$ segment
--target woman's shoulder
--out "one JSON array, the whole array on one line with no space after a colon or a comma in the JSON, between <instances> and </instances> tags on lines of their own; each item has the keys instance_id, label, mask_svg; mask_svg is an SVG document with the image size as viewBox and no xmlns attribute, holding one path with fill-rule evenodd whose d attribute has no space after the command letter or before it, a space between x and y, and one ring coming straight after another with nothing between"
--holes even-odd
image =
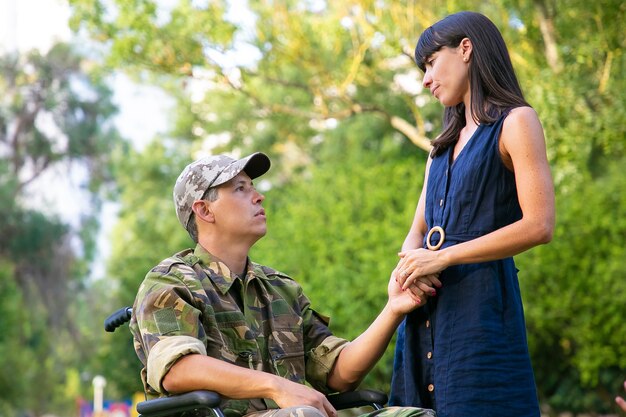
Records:
<instances>
[{"instance_id":1,"label":"woman's shoulder","mask_svg":"<svg viewBox=\"0 0 626 417\"><path fill-rule=\"evenodd\" d=\"M510 110L503 124L500 139L500 149L504 157L516 150L523 152L523 149L529 146L533 148L545 148L545 142L543 128L536 112L531 106L521 106Z\"/></svg>"},{"instance_id":2,"label":"woman's shoulder","mask_svg":"<svg viewBox=\"0 0 626 417\"><path fill-rule=\"evenodd\" d=\"M514 138L517 140L520 135L527 136L528 133L533 132L543 131L538 115L532 106L522 106L511 109L506 116L503 122L501 137L501 141L506 141L507 138Z\"/></svg>"},{"instance_id":3,"label":"woman's shoulder","mask_svg":"<svg viewBox=\"0 0 626 417\"><path fill-rule=\"evenodd\" d=\"M529 106L520 106L509 110L506 114L504 122L505 126L508 125L515 125L535 122L539 121L538 115L535 110L535 109Z\"/></svg>"}]
</instances>

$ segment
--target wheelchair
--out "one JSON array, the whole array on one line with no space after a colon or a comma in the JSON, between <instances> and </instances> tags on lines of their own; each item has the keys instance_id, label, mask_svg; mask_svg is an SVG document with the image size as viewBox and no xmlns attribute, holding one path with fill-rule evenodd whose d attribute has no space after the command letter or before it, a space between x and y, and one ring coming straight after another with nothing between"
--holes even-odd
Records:
<instances>
[{"instance_id":1,"label":"wheelchair","mask_svg":"<svg viewBox=\"0 0 626 417\"><path fill-rule=\"evenodd\" d=\"M187 417L203 417L208 416L225 417L220 407L221 396L214 391L199 390L176 395L143 401L137 404L137 411L141 417L164 417L168 416ZM326 399L338 410L366 407L370 407L375 410L382 409L388 400L387 394L373 390L359 390L328 395ZM119 309L106 318L104 322L105 331L113 332L119 327L130 321L132 314L132 307L124 307Z\"/></svg>"}]
</instances>

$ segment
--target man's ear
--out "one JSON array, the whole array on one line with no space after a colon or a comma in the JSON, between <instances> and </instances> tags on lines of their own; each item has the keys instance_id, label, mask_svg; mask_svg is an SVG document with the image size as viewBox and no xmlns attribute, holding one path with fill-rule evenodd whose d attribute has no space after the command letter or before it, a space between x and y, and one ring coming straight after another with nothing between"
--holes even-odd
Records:
<instances>
[{"instance_id":1,"label":"man's ear","mask_svg":"<svg viewBox=\"0 0 626 417\"><path fill-rule=\"evenodd\" d=\"M192 205L192 210L197 218L207 222L211 223L215 221L215 217L211 209L210 201L205 200L196 200Z\"/></svg>"}]
</instances>

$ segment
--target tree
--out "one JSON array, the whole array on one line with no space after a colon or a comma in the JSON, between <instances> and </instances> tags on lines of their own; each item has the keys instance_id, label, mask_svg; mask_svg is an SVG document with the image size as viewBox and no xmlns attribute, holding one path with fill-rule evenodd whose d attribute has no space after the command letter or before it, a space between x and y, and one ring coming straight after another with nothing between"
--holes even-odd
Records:
<instances>
[{"instance_id":1,"label":"tree","mask_svg":"<svg viewBox=\"0 0 626 417\"><path fill-rule=\"evenodd\" d=\"M361 116L331 132L318 150L318 161L288 184L267 190L265 205L268 218L268 234L253 248L252 259L279 269L301 283L314 308L320 313L331 317L330 327L336 335L352 340L366 329L383 307L387 297L387 286L390 275L398 260L397 254L411 223L423 181L422 175L426 159L424 153L408 152L413 146L397 136L386 122ZM393 342L382 361L370 374L364 383L366 387L387 390L390 386Z\"/></svg>"},{"instance_id":2,"label":"tree","mask_svg":"<svg viewBox=\"0 0 626 417\"><path fill-rule=\"evenodd\" d=\"M120 307L132 305L138 288L147 272L161 260L191 245L191 240L176 218L172 197L173 182L186 164L190 162L188 149L182 144L167 146L156 140L141 153L131 150L114 154L116 165L115 176L119 191L120 210L119 220L112 233L112 252L107 268L107 278L112 285L109 289L113 303L108 305L110 309L106 314ZM123 327L112 335L107 335L97 350L92 367L108 379L110 388L121 397L142 390L140 375L141 366L134 352L131 335L127 328Z\"/></svg>"},{"instance_id":3,"label":"tree","mask_svg":"<svg viewBox=\"0 0 626 417\"><path fill-rule=\"evenodd\" d=\"M362 113L381 118L425 149L429 148L425 135L433 128L415 101L415 94L401 80L417 75L408 45L413 43L420 25L411 23L432 21L432 16L409 15L418 9L414 1L410 8L390 2L388 8L377 9L368 2L332 2L319 11L296 1L274 4L254 1L251 6L257 17L256 33L246 40L250 51L261 57L235 66L228 64L228 57L242 42L235 43L235 26L225 18L226 2L212 2L207 6L183 1L171 10L159 10L155 1L141 1L133 7L122 1L107 9L104 2L73 0L73 28L87 28L98 40L110 43L109 63L143 75L147 71L158 76L184 76L188 85L204 84L210 87L205 97L190 108L193 121L191 138L200 139L207 134L223 132L226 125L231 138L230 145L239 145L252 136L256 144L267 145L293 143L308 151L309 139L316 131L311 126L340 121ZM223 108L224 100L236 106L238 111L212 118L215 108ZM177 51L163 61L164 44ZM267 126L271 133L255 133L259 124ZM196 30L179 30L182 21ZM418 100L420 105L428 101L425 95ZM386 36L386 29L400 36Z\"/></svg>"},{"instance_id":4,"label":"tree","mask_svg":"<svg viewBox=\"0 0 626 417\"><path fill-rule=\"evenodd\" d=\"M2 362L15 372L0 380L0 409L4 415L17 410L29 410L37 414L53 410L66 410L72 407L74 399L64 396L66 369L79 368L88 354L80 320L70 315L74 301L86 284L90 263L93 259L99 192L105 191L109 177L108 152L120 139L109 121L115 110L111 102L111 93L101 79L87 73L83 66L85 62L69 45L57 44L45 55L35 52L5 56L0 59L0 83L3 93L0 109L0 212L3 220L0 224L0 264L2 268L2 298L0 302L3 323L10 327L2 336ZM93 211L77 221L79 231L44 207L33 205L34 184L49 171L73 165L84 167L87 173L83 184L91 191Z\"/></svg>"},{"instance_id":5,"label":"tree","mask_svg":"<svg viewBox=\"0 0 626 417\"><path fill-rule=\"evenodd\" d=\"M520 266L530 265L532 270L522 276L533 362L543 368L555 363L555 352L563 353L562 343L576 341L576 353L569 352L562 369L540 368L538 383L542 401L554 410L583 411L610 407L605 399L611 386L620 387L616 359L608 351L621 352L622 340L607 334L616 329L609 317L622 313L622 302L614 296L603 298L605 330L590 325L591 306L583 311L567 308L551 297L533 297L536 288L562 288L564 278L571 286L573 299L587 299L588 279L575 265L595 250L594 239L583 239L581 246L572 245L574 223L582 214L576 200L594 202L593 211L598 214L615 197L602 191L595 200L588 186L598 185L617 192L617 171L607 169L613 160L623 161L626 144L626 96L615 92L624 91L624 39L620 26L626 12L622 1L604 0L593 5L579 0L520 2L516 0L436 2L425 7L421 2L348 0L328 2L284 1L250 1L254 26L245 28L232 21L227 1L210 2L208 6L186 1L165 10L152 1L116 2L111 10L98 0L73 0L75 29L83 28L108 45L110 65L126 69L140 78L165 85L180 99L174 134L182 151L232 151L241 153L260 149L269 153L276 164L269 176L271 201L280 201L275 210L292 229L279 230L284 239L298 239L294 231L300 227L309 238L297 245L275 246L266 252L261 245L258 253L294 269L314 294L329 283L321 277L310 277L298 266L310 260L297 249L303 245L341 275L354 270L338 264L362 255L352 252L353 240L336 242L333 232L313 239L315 231L345 212L353 213L361 195L350 194L349 203L325 199L335 183L351 177L346 169L366 175L350 156L354 153L369 161L364 150L378 150L392 138L401 138L403 151L425 156L428 146L423 139L432 139L440 130L442 108L420 87L421 75L410 59L419 32L446 14L469 8L487 14L502 31L528 101L536 108L545 127L549 158L553 169L559 205L559 221L553 244L519 256ZM611 255L592 267L597 282L608 282L614 270L612 259L622 254L603 246ZM398 229L377 230L375 219L357 217L363 230L372 230L384 242L401 237ZM567 315L586 317L582 333L574 339L562 320ZM391 201L406 190L397 182L378 197ZM357 243L370 242L343 222L336 235L358 236ZM370 308L380 289L376 283L361 301ZM329 305L341 330L344 317L338 305ZM313 207L311 212L295 204L301 193ZM237 62L232 55L244 49L250 58ZM625 237L597 225L621 244ZM144 224L129 217L127 226ZM402 167L404 159L395 153L396 163ZM316 228L299 218L305 214ZM553 266L556 254L562 269ZM336 207L337 213L327 213L327 207ZM362 194L372 192L371 188L360 188ZM121 251L116 262L125 262ZM308 193L315 189L318 200ZM264 244L275 245L270 237ZM327 216L318 221L318 212Z\"/></svg>"},{"instance_id":6,"label":"tree","mask_svg":"<svg viewBox=\"0 0 626 417\"><path fill-rule=\"evenodd\" d=\"M626 223L622 215L626 207L623 190L626 182L621 174L624 164L623 159L608 164L606 175L579 185L575 193L565 194L557 203L557 216L559 223L552 243L520 258L519 265L523 291L526 295L526 309L530 347L534 354L533 361L541 396L551 405L555 415L564 410L578 412L593 410L604 414L610 411L624 375L626 364L626 333L623 322L626 312L626 281L622 261L626 255L623 243L626 237Z\"/></svg>"},{"instance_id":7,"label":"tree","mask_svg":"<svg viewBox=\"0 0 626 417\"><path fill-rule=\"evenodd\" d=\"M88 175L85 182L95 192L107 179L107 151L119 139L107 119L113 115L114 109L110 101L110 93L101 80L89 79L81 67L83 61L66 44L58 44L44 56L35 51L25 56L15 55L4 57L0 62L4 99L0 109L0 144L4 151L0 164L0 185L6 198L3 208L9 220L1 225L0 255L12 258L16 263L16 274L22 278L18 281L24 291L37 291L51 311L51 319L63 317L62 308L66 296L62 293L50 294L49 279L64 282L74 274L68 267L72 264L71 248L62 239L69 231L66 226L38 211L28 209L23 204L28 197L27 187L52 168L64 164L81 164L87 167ZM88 259L92 252L93 241L85 233L84 248ZM48 264L32 264L31 257L40 254ZM59 267L52 277L45 273ZM89 227L90 219L84 218L83 224ZM61 261L55 266L51 263L55 258ZM58 285L59 291L68 290L62 285Z\"/></svg>"}]
</instances>

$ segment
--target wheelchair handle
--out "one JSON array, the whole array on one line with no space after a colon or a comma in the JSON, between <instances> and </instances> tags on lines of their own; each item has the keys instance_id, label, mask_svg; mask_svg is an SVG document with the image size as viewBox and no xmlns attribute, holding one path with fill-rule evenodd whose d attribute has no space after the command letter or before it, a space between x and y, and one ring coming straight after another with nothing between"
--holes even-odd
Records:
<instances>
[{"instance_id":1,"label":"wheelchair handle","mask_svg":"<svg viewBox=\"0 0 626 417\"><path fill-rule=\"evenodd\" d=\"M119 309L106 318L104 322L104 327L107 332L114 332L117 328L131 320L130 319L132 314L132 307L124 307Z\"/></svg>"},{"instance_id":2,"label":"wheelchair handle","mask_svg":"<svg viewBox=\"0 0 626 417\"><path fill-rule=\"evenodd\" d=\"M331 394L326 397L332 405L338 410L339 410L369 406L377 410L383 408L388 400L388 395L380 391L363 389L365 390L352 391L341 393Z\"/></svg>"},{"instance_id":3,"label":"wheelchair handle","mask_svg":"<svg viewBox=\"0 0 626 417\"><path fill-rule=\"evenodd\" d=\"M218 417L224 417L219 407L221 397L213 391L199 390L178 395L153 399L138 403L136 408L141 417L162 417L180 414L182 412L194 410L212 410Z\"/></svg>"}]
</instances>

